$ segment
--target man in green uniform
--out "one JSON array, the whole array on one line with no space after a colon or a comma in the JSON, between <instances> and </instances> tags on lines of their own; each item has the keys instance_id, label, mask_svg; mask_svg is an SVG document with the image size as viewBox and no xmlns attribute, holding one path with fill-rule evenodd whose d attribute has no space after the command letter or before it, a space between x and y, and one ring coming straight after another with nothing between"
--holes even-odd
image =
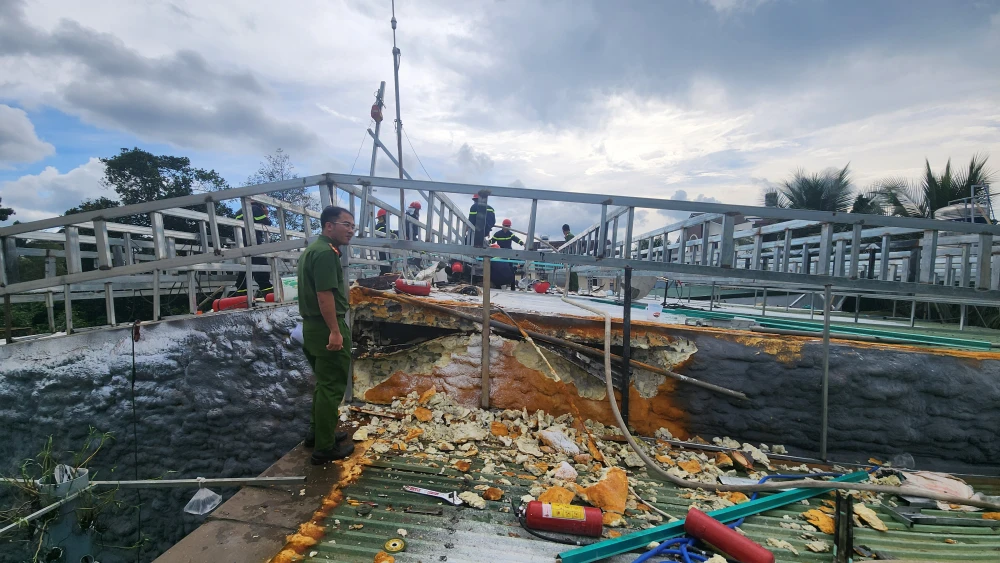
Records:
<instances>
[{"instance_id":1,"label":"man in green uniform","mask_svg":"<svg viewBox=\"0 0 1000 563\"><path fill-rule=\"evenodd\" d=\"M571 273L569 283L569 288L568 288L570 292L579 292L579 284L578 277L576 273ZM567 242L574 238L575 235L571 232L569 224L563 224L562 229L566 243Z\"/></svg>"},{"instance_id":2,"label":"man in green uniform","mask_svg":"<svg viewBox=\"0 0 1000 563\"><path fill-rule=\"evenodd\" d=\"M340 261L340 247L349 244L356 227L352 214L348 210L330 205L321 212L321 235L302 252L298 264L298 296L300 313L303 319L303 337L305 354L316 378L309 432L305 446L315 445L310 462L317 465L345 458L353 452L354 446L347 438L347 433L336 433L339 415L338 410L346 389L351 358L351 335L345 321L345 316L348 309L347 287Z\"/></svg>"}]
</instances>

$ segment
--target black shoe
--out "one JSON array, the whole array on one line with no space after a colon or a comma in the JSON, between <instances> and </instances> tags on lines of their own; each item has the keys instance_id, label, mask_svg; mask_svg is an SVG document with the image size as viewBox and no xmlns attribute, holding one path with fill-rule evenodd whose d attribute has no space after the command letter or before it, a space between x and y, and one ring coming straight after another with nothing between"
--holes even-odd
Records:
<instances>
[{"instance_id":1,"label":"black shoe","mask_svg":"<svg viewBox=\"0 0 1000 563\"><path fill-rule=\"evenodd\" d=\"M315 444L315 433L308 433L303 443L304 448L309 449L314 448ZM348 438L349 434L347 432L337 431L335 434L335 442L341 442Z\"/></svg>"},{"instance_id":2,"label":"black shoe","mask_svg":"<svg viewBox=\"0 0 1000 563\"><path fill-rule=\"evenodd\" d=\"M349 442L340 443L335 447L329 450L321 451L315 451L311 456L310 460L313 465L322 465L326 463L343 459L351 455L354 451L354 444Z\"/></svg>"}]
</instances>

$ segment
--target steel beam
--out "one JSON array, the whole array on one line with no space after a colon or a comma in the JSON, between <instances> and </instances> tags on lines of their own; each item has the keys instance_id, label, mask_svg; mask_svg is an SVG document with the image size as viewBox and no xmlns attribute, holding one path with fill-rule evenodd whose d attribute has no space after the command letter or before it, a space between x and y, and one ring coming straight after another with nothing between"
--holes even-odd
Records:
<instances>
[{"instance_id":1,"label":"steel beam","mask_svg":"<svg viewBox=\"0 0 1000 563\"><path fill-rule=\"evenodd\" d=\"M858 277L862 235L862 226L859 222L852 226L852 235L851 244L849 277L853 279Z\"/></svg>"},{"instance_id":2,"label":"steel beam","mask_svg":"<svg viewBox=\"0 0 1000 563\"><path fill-rule=\"evenodd\" d=\"M734 216L728 214L723 217L719 262L719 267L732 269L733 265L735 249L735 241L733 237L734 227Z\"/></svg>"},{"instance_id":3,"label":"steel beam","mask_svg":"<svg viewBox=\"0 0 1000 563\"><path fill-rule=\"evenodd\" d=\"M976 288L980 290L990 288L991 277L990 273L991 267L991 256L992 252L993 236L988 234L980 234L977 248L976 267Z\"/></svg>"},{"instance_id":4,"label":"steel beam","mask_svg":"<svg viewBox=\"0 0 1000 563\"><path fill-rule=\"evenodd\" d=\"M491 307L490 303L491 289L491 269L490 264L491 260L489 256L485 256L483 260L483 307L482 311L483 317L481 339L481 407L487 410L490 406L490 393L491 387L489 366L490 360Z\"/></svg>"},{"instance_id":5,"label":"steel beam","mask_svg":"<svg viewBox=\"0 0 1000 563\"><path fill-rule=\"evenodd\" d=\"M832 248L833 225L830 223L823 223L821 226L821 231L819 247L819 252L817 262L817 267L815 273L824 276L830 274L830 255Z\"/></svg>"},{"instance_id":6,"label":"steel beam","mask_svg":"<svg viewBox=\"0 0 1000 563\"><path fill-rule=\"evenodd\" d=\"M934 230L928 230L924 232L921 247L921 255L919 267L919 279L915 281L930 284L934 284L935 265L937 254L937 249L938 231Z\"/></svg>"},{"instance_id":7,"label":"steel beam","mask_svg":"<svg viewBox=\"0 0 1000 563\"><path fill-rule=\"evenodd\" d=\"M824 291L823 347L823 364L821 402L821 430L820 453L819 459L827 461L827 449L829 402L829 359L830 337L830 322L832 294L831 293L831 285L826 285Z\"/></svg>"},{"instance_id":8,"label":"steel beam","mask_svg":"<svg viewBox=\"0 0 1000 563\"><path fill-rule=\"evenodd\" d=\"M107 270L112 267L112 260L106 221L94 221L95 242L97 251L98 265L98 269Z\"/></svg>"},{"instance_id":9,"label":"steel beam","mask_svg":"<svg viewBox=\"0 0 1000 563\"><path fill-rule=\"evenodd\" d=\"M833 275L838 276L844 276L845 272L846 245L846 241L842 240L838 240L835 245L834 258L834 271Z\"/></svg>"},{"instance_id":10,"label":"steel beam","mask_svg":"<svg viewBox=\"0 0 1000 563\"><path fill-rule=\"evenodd\" d=\"M80 254L80 239L77 227L73 226L69 226L65 228L65 241L64 248L66 255L67 273L74 274L82 271L82 266Z\"/></svg>"}]
</instances>

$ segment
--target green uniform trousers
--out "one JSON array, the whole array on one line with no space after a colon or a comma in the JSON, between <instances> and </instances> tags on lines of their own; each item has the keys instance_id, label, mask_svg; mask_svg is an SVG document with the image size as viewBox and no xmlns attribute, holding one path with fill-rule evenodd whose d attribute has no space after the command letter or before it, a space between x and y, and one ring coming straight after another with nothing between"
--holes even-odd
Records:
<instances>
[{"instance_id":1,"label":"green uniform trousers","mask_svg":"<svg viewBox=\"0 0 1000 563\"><path fill-rule=\"evenodd\" d=\"M315 436L315 451L330 450L336 446L335 433L339 416L338 409L343 399L348 381L351 358L351 335L344 318L338 318L344 345L340 351L330 351L326 349L330 335L330 331L322 319L303 319L304 352L316 378L310 422L310 430Z\"/></svg>"}]
</instances>

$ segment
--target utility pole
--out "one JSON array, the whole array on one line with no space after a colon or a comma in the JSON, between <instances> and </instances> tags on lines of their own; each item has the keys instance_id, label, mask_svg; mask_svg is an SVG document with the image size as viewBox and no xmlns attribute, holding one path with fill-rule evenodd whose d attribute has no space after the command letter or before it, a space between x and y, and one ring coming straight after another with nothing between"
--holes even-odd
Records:
<instances>
[{"instance_id":1,"label":"utility pole","mask_svg":"<svg viewBox=\"0 0 1000 563\"><path fill-rule=\"evenodd\" d=\"M400 179L404 179L402 149L402 129L403 125L401 119L399 80L399 69L401 57L401 52L396 45L396 30L397 22L394 12L394 0L392 1L392 12L391 25L393 32L393 49L395 92L396 120L397 152L397 161ZM399 226L401 239L406 237L406 219L405 190L400 189L400 217Z\"/></svg>"}]
</instances>

